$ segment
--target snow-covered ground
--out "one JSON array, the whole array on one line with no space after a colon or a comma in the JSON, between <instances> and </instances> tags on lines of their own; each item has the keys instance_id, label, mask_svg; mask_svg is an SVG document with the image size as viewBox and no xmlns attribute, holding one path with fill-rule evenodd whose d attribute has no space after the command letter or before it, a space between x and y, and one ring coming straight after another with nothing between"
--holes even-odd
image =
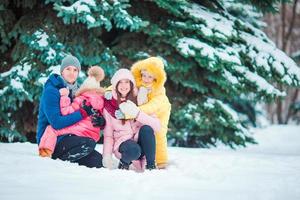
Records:
<instances>
[{"instance_id":1,"label":"snow-covered ground","mask_svg":"<svg viewBox=\"0 0 300 200\"><path fill-rule=\"evenodd\" d=\"M121 200L166 200L170 199L175 200L203 200L214 199L231 200L236 199L241 200L245 199L254 200L271 200L275 199L300 200L300 126L272 126L265 129L256 129L255 136L260 145L251 145L247 148L233 150L223 147L212 149L169 148L171 166L166 170L156 170L137 173L131 171L100 169L91 169L66 162L52 160L38 157L36 145L28 143L0 144L0 175L0 200L6 200L10 199L47 200L69 199L76 200L94 199ZM99 151L102 146L98 145Z\"/></svg>"}]
</instances>

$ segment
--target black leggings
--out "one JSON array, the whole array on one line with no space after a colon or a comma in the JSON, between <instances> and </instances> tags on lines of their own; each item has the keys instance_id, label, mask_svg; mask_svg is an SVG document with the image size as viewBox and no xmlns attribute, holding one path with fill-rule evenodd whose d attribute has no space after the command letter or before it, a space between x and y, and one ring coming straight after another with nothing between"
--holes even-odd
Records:
<instances>
[{"instance_id":1,"label":"black leggings","mask_svg":"<svg viewBox=\"0 0 300 200\"><path fill-rule=\"evenodd\" d=\"M137 160L141 158L141 157L145 155L147 161L147 165L154 165L155 163L155 146L156 146L154 133L153 129L149 126L145 125L140 128L138 141L136 142L133 140L127 140L120 144L119 151L122 154L121 161L127 164L130 164L133 160Z\"/></svg>"},{"instance_id":2,"label":"black leggings","mask_svg":"<svg viewBox=\"0 0 300 200\"><path fill-rule=\"evenodd\" d=\"M74 163L78 163L79 165L83 165L87 167L94 168L92 167L101 168L102 166L102 155L98 152L95 149L96 143L93 139L86 137L82 137L71 134L68 134L63 137L56 145L54 152L52 156L53 159L60 159L64 161L69 161Z\"/></svg>"}]
</instances>

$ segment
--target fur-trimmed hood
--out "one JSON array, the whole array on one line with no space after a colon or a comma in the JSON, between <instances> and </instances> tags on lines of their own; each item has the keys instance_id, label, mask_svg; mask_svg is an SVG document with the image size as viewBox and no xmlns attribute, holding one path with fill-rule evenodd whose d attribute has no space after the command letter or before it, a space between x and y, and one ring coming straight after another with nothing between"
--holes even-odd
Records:
<instances>
[{"instance_id":1,"label":"fur-trimmed hood","mask_svg":"<svg viewBox=\"0 0 300 200\"><path fill-rule=\"evenodd\" d=\"M145 70L151 74L154 75L155 79L152 86L152 95L160 94L161 93L165 93L165 90L164 85L166 81L167 78L166 73L164 70L164 65L162 59L161 59L157 57L151 57L137 62L131 67L131 71L136 81L136 84L138 88L143 85L141 73L142 70Z\"/></svg>"}]
</instances>

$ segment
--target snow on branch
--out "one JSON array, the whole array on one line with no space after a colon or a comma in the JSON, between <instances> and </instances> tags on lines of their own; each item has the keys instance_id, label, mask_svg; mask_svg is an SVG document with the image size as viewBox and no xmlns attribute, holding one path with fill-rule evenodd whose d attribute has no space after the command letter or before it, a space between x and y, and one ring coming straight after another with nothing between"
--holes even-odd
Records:
<instances>
[{"instance_id":1,"label":"snow on branch","mask_svg":"<svg viewBox=\"0 0 300 200\"><path fill-rule=\"evenodd\" d=\"M202 42L199 40L192 38L185 37L178 40L177 43L178 50L184 55L187 56L195 56L195 50L198 50L203 57L207 57L213 60L217 57L221 60L238 64L242 64L241 63L238 53L234 49L230 47L226 47L226 49L216 48L211 46L206 43Z\"/></svg>"},{"instance_id":2,"label":"snow on branch","mask_svg":"<svg viewBox=\"0 0 300 200\"><path fill-rule=\"evenodd\" d=\"M246 68L241 66L236 66L235 69L239 72L244 75L245 78L249 81L253 83L257 86L257 90L259 91L263 91L270 95L281 96L286 96L286 93L284 92L282 92L277 89L272 85L269 83L263 78L257 74L250 71Z\"/></svg>"},{"instance_id":3,"label":"snow on branch","mask_svg":"<svg viewBox=\"0 0 300 200\"><path fill-rule=\"evenodd\" d=\"M25 62L24 64L19 64L12 67L9 71L1 73L0 76L0 80L4 79L5 78L9 81L9 85L3 88L0 92L1 95L5 93L9 88L12 88L20 91L26 93L24 94L28 95L28 93L24 88L22 79L26 79L28 78L28 74L32 67L31 66L29 63Z\"/></svg>"},{"instance_id":4,"label":"snow on branch","mask_svg":"<svg viewBox=\"0 0 300 200\"><path fill-rule=\"evenodd\" d=\"M206 8L194 3L189 7L187 6L182 6L182 9L189 15L193 18L197 20L202 21L204 22L207 28L213 31L217 31L219 34L223 35L227 38L228 37L236 36L238 34L237 33L233 26L234 26L234 21L227 19L221 15L219 14L208 11Z\"/></svg>"},{"instance_id":5,"label":"snow on branch","mask_svg":"<svg viewBox=\"0 0 300 200\"><path fill-rule=\"evenodd\" d=\"M288 84L292 84L294 76L300 82L300 69L295 62L282 51L280 49L276 48L275 44L270 42L266 42L265 38L260 38L256 36L252 35L248 33L243 32L239 34L243 40L247 43L247 49L245 53L252 59L253 63L255 63L257 67L262 67L270 70L270 66L280 74L283 76L283 80Z\"/></svg>"}]
</instances>

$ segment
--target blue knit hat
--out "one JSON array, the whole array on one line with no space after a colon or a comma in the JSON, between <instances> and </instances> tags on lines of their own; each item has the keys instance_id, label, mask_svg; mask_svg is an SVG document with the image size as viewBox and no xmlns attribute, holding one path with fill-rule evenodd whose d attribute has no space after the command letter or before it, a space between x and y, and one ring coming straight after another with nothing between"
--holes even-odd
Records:
<instances>
[{"instance_id":1,"label":"blue knit hat","mask_svg":"<svg viewBox=\"0 0 300 200\"><path fill-rule=\"evenodd\" d=\"M71 55L67 55L66 58L65 56L61 63L60 72L62 72L65 68L69 66L73 66L77 68L78 68L79 72L81 69L81 65L78 59L75 57Z\"/></svg>"}]
</instances>

